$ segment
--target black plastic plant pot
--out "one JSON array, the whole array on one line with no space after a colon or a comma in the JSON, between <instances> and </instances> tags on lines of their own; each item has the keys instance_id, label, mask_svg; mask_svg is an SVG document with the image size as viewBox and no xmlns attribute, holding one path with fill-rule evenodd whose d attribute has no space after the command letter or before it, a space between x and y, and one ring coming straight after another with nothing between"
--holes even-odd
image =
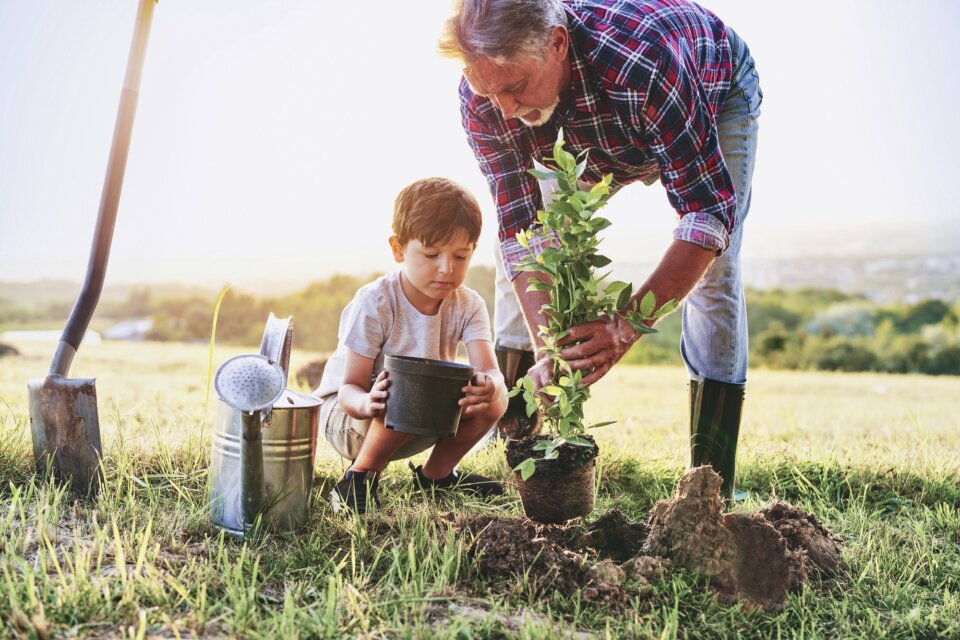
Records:
<instances>
[{"instance_id":1,"label":"black plastic plant pot","mask_svg":"<svg viewBox=\"0 0 960 640\"><path fill-rule=\"evenodd\" d=\"M462 389L473 377L475 370L471 366L443 361L405 356L385 356L385 367L389 375L389 396L387 402L386 426L399 432L423 436L444 437L456 435L461 413L459 401L464 395Z\"/></svg>"}]
</instances>

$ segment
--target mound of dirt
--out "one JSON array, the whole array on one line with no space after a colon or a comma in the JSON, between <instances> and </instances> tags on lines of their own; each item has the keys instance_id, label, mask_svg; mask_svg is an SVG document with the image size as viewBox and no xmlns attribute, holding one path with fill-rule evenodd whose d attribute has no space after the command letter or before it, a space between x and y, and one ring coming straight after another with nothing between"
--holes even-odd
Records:
<instances>
[{"instance_id":1,"label":"mound of dirt","mask_svg":"<svg viewBox=\"0 0 960 640\"><path fill-rule=\"evenodd\" d=\"M796 551L805 551L811 563L825 577L837 575L842 567L842 562L840 546L843 540L824 527L814 514L799 509L785 502L777 500L768 507L761 510L757 514L772 525L783 538L790 549Z\"/></svg>"},{"instance_id":2,"label":"mound of dirt","mask_svg":"<svg viewBox=\"0 0 960 640\"><path fill-rule=\"evenodd\" d=\"M615 582L616 578L606 571L607 567L592 568L583 555L564 546L570 535L563 527L552 525L539 525L529 520L483 516L468 521L460 525L461 532L471 534L472 541L466 553L475 559L479 573L489 577L512 577L522 573L542 591L557 590L568 594L580 590L583 601L603 603L608 606L619 607L625 604L628 596Z\"/></svg>"},{"instance_id":3,"label":"mound of dirt","mask_svg":"<svg viewBox=\"0 0 960 640\"><path fill-rule=\"evenodd\" d=\"M720 496L721 477L708 465L688 471L680 480L673 498L656 503L646 524L634 522L619 510L608 511L592 522L581 526L543 525L524 519L484 516L460 523L458 529L473 536L467 552L476 560L480 574L496 577L525 575L545 590L580 591L584 601L621 606L631 597L649 591L651 583L662 580L674 567L705 575L721 601L775 610L783 607L789 593L797 591L814 575L825 577L836 575L842 568L839 538L826 529L815 516L779 500L754 514L724 512L724 502ZM589 558L602 558L591 566Z\"/></svg>"},{"instance_id":4,"label":"mound of dirt","mask_svg":"<svg viewBox=\"0 0 960 640\"><path fill-rule=\"evenodd\" d=\"M740 601L770 609L781 608L789 592L799 590L808 579L813 565L829 576L840 569L840 552L837 538L823 527L813 515L779 501L755 514L725 514L719 492L721 478L709 465L691 470L680 479L674 498L657 502L651 514L649 535L642 550L644 554L669 558L679 567L708 576L715 591L725 601Z\"/></svg>"},{"instance_id":5,"label":"mound of dirt","mask_svg":"<svg viewBox=\"0 0 960 640\"><path fill-rule=\"evenodd\" d=\"M720 476L707 466L689 471L679 482L673 498L659 501L652 510L649 522L650 533L642 549L642 554L669 558L678 566L710 577L714 586L722 593L732 593L736 591L736 576L737 544L732 532L723 524L723 503L719 491L721 483Z\"/></svg>"}]
</instances>

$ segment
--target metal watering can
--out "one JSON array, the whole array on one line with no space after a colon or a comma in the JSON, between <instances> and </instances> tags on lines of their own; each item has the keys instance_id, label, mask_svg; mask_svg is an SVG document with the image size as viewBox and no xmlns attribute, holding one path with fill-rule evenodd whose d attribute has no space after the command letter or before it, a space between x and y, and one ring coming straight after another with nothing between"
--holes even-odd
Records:
<instances>
[{"instance_id":1,"label":"metal watering can","mask_svg":"<svg viewBox=\"0 0 960 640\"><path fill-rule=\"evenodd\" d=\"M279 320L271 313L265 329L260 353L238 356L225 362L216 373L215 384L219 399L214 429L210 471L210 516L214 525L241 536L260 518L262 526L275 530L294 530L308 522L320 403L319 399L286 388L293 328L292 319Z\"/></svg>"}]
</instances>

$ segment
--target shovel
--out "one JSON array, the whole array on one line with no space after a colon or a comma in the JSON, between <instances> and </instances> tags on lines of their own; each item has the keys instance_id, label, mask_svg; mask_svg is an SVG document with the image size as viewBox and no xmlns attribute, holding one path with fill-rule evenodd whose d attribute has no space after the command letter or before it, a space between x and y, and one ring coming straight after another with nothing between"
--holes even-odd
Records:
<instances>
[{"instance_id":1,"label":"shovel","mask_svg":"<svg viewBox=\"0 0 960 640\"><path fill-rule=\"evenodd\" d=\"M138 96L141 73L153 11L156 0L140 0L127 67L100 204L100 208L85 280L56 349L47 378L28 381L30 420L37 471L42 477L51 474L56 480L68 483L75 494L88 495L98 492L101 484L100 459L102 452L96 396L95 379L71 379L66 377L97 304L102 289L116 217Z\"/></svg>"}]
</instances>

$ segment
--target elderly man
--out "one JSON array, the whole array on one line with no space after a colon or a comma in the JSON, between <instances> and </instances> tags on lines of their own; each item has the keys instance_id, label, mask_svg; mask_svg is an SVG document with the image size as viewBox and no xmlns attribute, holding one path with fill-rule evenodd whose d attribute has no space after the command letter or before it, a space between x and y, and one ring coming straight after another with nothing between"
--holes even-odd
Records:
<instances>
[{"instance_id":1,"label":"elderly man","mask_svg":"<svg viewBox=\"0 0 960 640\"><path fill-rule=\"evenodd\" d=\"M762 94L752 58L744 41L712 13L687 0L460 0L440 43L441 52L464 62L464 78L460 87L462 120L467 136L490 187L499 216L502 266L520 306L517 313L501 307L511 296L498 294L497 338L541 346L534 327L540 326L547 293L527 290L530 274L514 269L525 252L513 236L534 223L543 198L537 180L527 173L535 161L549 155L561 127L570 152L591 151L584 179L593 183L612 173L614 190L636 181L662 183L680 220L664 256L634 297L653 291L659 302L684 299L680 351L690 376L691 464L711 464L723 477L723 492L729 501L733 494L736 448L746 379L748 335L739 253L749 205ZM600 379L640 337L620 316L571 328L571 344L561 354L573 367L590 373L583 378L588 385ZM553 369L550 362L538 362L529 371L543 385ZM509 320L522 314L528 330L524 331Z\"/></svg>"}]
</instances>

